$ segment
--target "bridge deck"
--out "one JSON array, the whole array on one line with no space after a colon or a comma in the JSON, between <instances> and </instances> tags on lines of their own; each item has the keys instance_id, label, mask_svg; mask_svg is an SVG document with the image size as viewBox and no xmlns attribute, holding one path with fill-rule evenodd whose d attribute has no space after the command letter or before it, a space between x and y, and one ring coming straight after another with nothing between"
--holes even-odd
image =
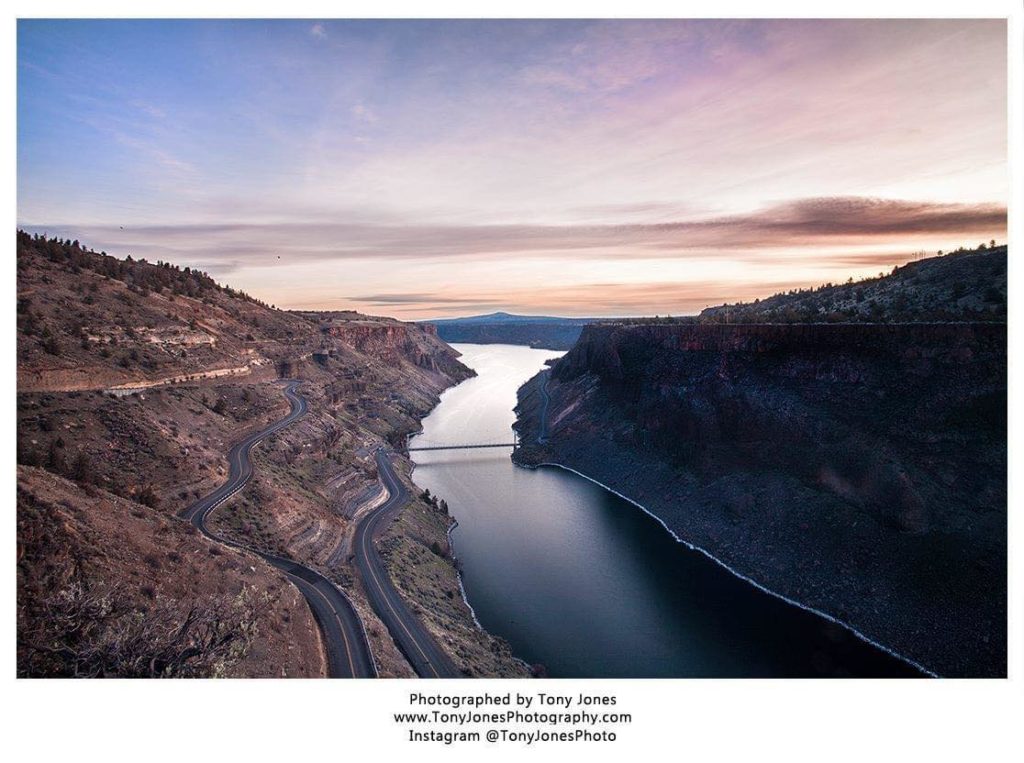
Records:
<instances>
[{"instance_id":1,"label":"bridge deck","mask_svg":"<svg viewBox=\"0 0 1024 763\"><path fill-rule=\"evenodd\" d=\"M488 448L509 447L516 447L519 443L511 442L509 443L494 443L476 444L454 445L416 447L407 448L409 452L418 451L430 451L441 450L464 449Z\"/></svg>"}]
</instances>

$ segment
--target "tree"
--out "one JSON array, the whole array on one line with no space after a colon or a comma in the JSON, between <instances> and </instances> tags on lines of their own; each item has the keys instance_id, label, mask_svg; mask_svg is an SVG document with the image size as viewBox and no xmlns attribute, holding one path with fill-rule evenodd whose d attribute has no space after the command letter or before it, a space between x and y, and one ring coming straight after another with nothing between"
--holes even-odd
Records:
<instances>
[{"instance_id":1,"label":"tree","mask_svg":"<svg viewBox=\"0 0 1024 763\"><path fill-rule=\"evenodd\" d=\"M139 490L135 496L135 500L151 508L155 508L159 507L160 499L152 485L148 483Z\"/></svg>"},{"instance_id":2,"label":"tree","mask_svg":"<svg viewBox=\"0 0 1024 763\"><path fill-rule=\"evenodd\" d=\"M46 465L48 469L59 474L64 472L65 466L65 460L62 453L63 442L59 437L50 443L47 456Z\"/></svg>"},{"instance_id":3,"label":"tree","mask_svg":"<svg viewBox=\"0 0 1024 763\"><path fill-rule=\"evenodd\" d=\"M70 475L73 480L80 483L91 483L94 478L92 464L88 454L81 450L79 450L72 465Z\"/></svg>"},{"instance_id":4,"label":"tree","mask_svg":"<svg viewBox=\"0 0 1024 763\"><path fill-rule=\"evenodd\" d=\"M58 356L61 354L61 345L59 341L55 336L51 334L44 339L42 345L44 350L51 355Z\"/></svg>"}]
</instances>

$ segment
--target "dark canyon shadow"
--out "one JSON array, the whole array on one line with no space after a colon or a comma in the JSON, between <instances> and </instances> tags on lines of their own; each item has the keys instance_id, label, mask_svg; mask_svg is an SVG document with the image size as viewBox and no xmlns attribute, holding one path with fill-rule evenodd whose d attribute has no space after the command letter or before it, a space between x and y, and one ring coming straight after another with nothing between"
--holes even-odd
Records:
<instances>
[{"instance_id":1,"label":"dark canyon shadow","mask_svg":"<svg viewBox=\"0 0 1024 763\"><path fill-rule=\"evenodd\" d=\"M454 549L461 561L467 597L484 628L509 640L515 654L528 662L543 664L551 677L886 677L921 676L918 670L859 638L845 628L767 594L674 539L659 522L630 503L575 474L549 467L533 471L513 466L505 450L487 451L439 451L414 453L416 483L447 500L459 525L453 532ZM493 441L508 434L517 387L541 368L551 351L499 345L458 345L464 361L480 374L444 394L440 404L426 420L416 444L450 444Z\"/></svg>"}]
</instances>

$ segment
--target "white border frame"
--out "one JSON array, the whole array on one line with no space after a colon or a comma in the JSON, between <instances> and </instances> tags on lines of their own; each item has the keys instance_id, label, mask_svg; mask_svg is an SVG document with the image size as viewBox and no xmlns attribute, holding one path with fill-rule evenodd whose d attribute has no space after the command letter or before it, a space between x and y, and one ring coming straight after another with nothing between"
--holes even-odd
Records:
<instances>
[{"instance_id":1,"label":"white border frame","mask_svg":"<svg viewBox=\"0 0 1024 763\"><path fill-rule=\"evenodd\" d=\"M333 681L119 682L21 681L15 680L15 544L9 535L4 553L7 572L1 589L8 620L0 648L7 669L3 686L6 754L33 760L71 760L94 754L105 760L247 760L379 757L390 753L443 760L527 754L546 760L574 756L620 760L625 753L642 752L666 758L749 760L761 759L862 761L870 755L882 760L1009 760L1021 751L1024 686L1022 671L1021 521L1010 512L1009 680L934 681L658 680L559 680L543 684L492 680L457 683L394 681ZM16 18L21 17L236 17L330 18L443 17L611 17L1008 18L1010 187L1008 240L1012 249L1020 239L1021 213L1022 6L1019 0L925 3L902 0L820 3L779 0L775 2L571 2L528 0L482 4L467 1L344 3L307 0L208 3L195 0L154 0L143 5L115 1L15 0L3 31L8 68L2 84L9 115L4 122L8 164L7 205L16 226ZM486 745L411 744L389 716L405 710L410 690L458 692L552 691L617 694L621 711L634 713L633 724L619 729L619 742L602 744ZM7 259L7 327L1 336L9 396L3 411L3 493L13 508L15 402L14 257ZM1010 313L1015 317L1022 288L1021 271L1010 258ZM1020 497L1015 472L1021 466L1017 449L1010 444L1010 507ZM1011 391L1022 338L1010 319ZM1010 396L1010 442L1021 430L1020 408ZM8 533L15 534L12 510L7 513Z\"/></svg>"}]
</instances>

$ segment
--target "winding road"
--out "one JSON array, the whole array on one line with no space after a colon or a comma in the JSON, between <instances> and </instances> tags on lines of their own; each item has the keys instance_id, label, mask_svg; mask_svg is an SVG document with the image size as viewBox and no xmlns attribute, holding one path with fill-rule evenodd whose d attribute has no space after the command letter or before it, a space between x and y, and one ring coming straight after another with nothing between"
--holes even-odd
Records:
<instances>
[{"instance_id":1,"label":"winding road","mask_svg":"<svg viewBox=\"0 0 1024 763\"><path fill-rule=\"evenodd\" d=\"M224 545L257 555L284 573L305 597L321 629L327 654L329 676L341 678L376 677L377 672L361 622L349 599L323 575L292 560L252 549L213 532L206 526L206 520L217 507L244 487L254 473L249 454L257 443L288 426L303 416L307 410L306 400L296 391L300 381L288 381L284 393L292 406L289 414L261 431L251 434L234 446L228 454L229 474L225 483L181 512L180 516L188 521L206 537Z\"/></svg>"},{"instance_id":2,"label":"winding road","mask_svg":"<svg viewBox=\"0 0 1024 763\"><path fill-rule=\"evenodd\" d=\"M548 386L550 379L550 367L539 372L544 374L544 379L539 388L542 396L542 404L539 416L539 429L537 442L542 445L547 442L547 415L550 402L550 395L548 391Z\"/></svg>"},{"instance_id":3,"label":"winding road","mask_svg":"<svg viewBox=\"0 0 1024 763\"><path fill-rule=\"evenodd\" d=\"M387 627L402 652L420 677L429 678L457 678L462 676L450 659L421 622L410 610L393 585L374 544L375 537L410 499L408 490L395 474L386 449L380 448L376 454L379 478L389 494L387 501L371 512L357 524L354 542L355 562L364 583L371 606Z\"/></svg>"}]
</instances>

